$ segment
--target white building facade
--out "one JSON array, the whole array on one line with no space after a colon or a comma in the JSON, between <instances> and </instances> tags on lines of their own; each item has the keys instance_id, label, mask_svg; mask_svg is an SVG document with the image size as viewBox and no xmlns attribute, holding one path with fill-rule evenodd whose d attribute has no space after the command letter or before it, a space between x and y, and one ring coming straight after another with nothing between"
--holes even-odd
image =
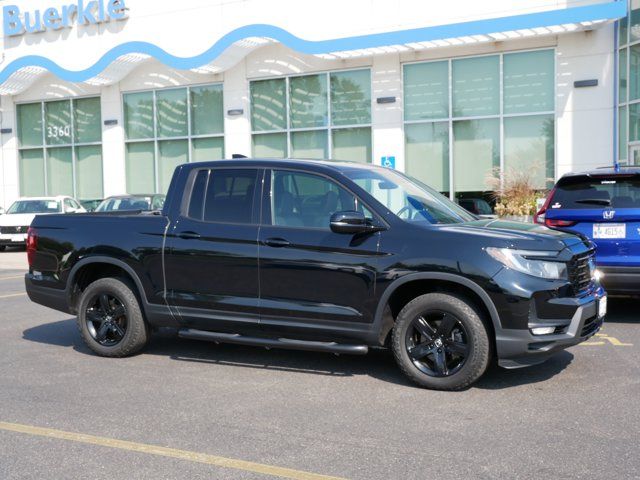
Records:
<instances>
[{"instance_id":1,"label":"white building facade","mask_svg":"<svg viewBox=\"0 0 640 480\"><path fill-rule=\"evenodd\" d=\"M483 195L491 188L486 178L494 171L528 171L540 188L567 172L620 163L640 163L640 44L640 2L601 0L453 0L449 2L358 0L315 3L278 0L191 0L184 2L141 0L65 0L10 0L3 2L3 57L0 66L1 131L0 206L8 207L19 196L70 194L84 201L124 193L165 192L176 164L230 157L234 154L263 157L329 158L381 164L404 171L454 198Z\"/></svg>"}]
</instances>

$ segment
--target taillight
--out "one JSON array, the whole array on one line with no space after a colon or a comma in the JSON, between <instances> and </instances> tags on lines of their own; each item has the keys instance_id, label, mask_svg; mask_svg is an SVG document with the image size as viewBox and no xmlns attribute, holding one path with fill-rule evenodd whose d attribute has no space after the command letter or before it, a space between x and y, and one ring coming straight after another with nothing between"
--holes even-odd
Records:
<instances>
[{"instance_id":1,"label":"taillight","mask_svg":"<svg viewBox=\"0 0 640 480\"><path fill-rule=\"evenodd\" d=\"M535 223L548 226L545 220L545 215L548 208L556 191L556 187L554 187L549 193L541 209L534 215L533 219Z\"/></svg>"},{"instance_id":2,"label":"taillight","mask_svg":"<svg viewBox=\"0 0 640 480\"><path fill-rule=\"evenodd\" d=\"M28 263L30 268L32 267L34 262L37 246L37 232L34 228L30 227L28 229L26 243L26 247Z\"/></svg>"},{"instance_id":3,"label":"taillight","mask_svg":"<svg viewBox=\"0 0 640 480\"><path fill-rule=\"evenodd\" d=\"M575 225L577 223L574 221L563 220L557 219L546 219L545 218L544 223L547 227L566 227Z\"/></svg>"}]
</instances>

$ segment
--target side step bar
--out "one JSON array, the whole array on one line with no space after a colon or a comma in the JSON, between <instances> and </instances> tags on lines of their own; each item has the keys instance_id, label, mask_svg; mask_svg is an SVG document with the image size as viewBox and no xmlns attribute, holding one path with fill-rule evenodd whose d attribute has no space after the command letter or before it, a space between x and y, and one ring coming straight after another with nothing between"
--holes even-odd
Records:
<instances>
[{"instance_id":1,"label":"side step bar","mask_svg":"<svg viewBox=\"0 0 640 480\"><path fill-rule=\"evenodd\" d=\"M368 353L368 346L364 345L340 344L333 342L327 342L307 341L282 338L275 339L246 336L235 334L212 332L193 329L178 329L178 335L180 338L211 341L218 343L227 343L287 349L326 352L337 354L346 354L363 355Z\"/></svg>"}]
</instances>

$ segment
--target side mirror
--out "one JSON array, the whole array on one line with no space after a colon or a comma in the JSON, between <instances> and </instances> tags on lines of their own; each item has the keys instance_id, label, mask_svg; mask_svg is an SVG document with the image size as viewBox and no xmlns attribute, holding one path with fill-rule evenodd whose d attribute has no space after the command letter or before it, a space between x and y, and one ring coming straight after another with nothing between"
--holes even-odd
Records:
<instances>
[{"instance_id":1,"label":"side mirror","mask_svg":"<svg viewBox=\"0 0 640 480\"><path fill-rule=\"evenodd\" d=\"M332 215L330 221L330 227L332 231L336 233L353 234L368 232L371 233L384 230L384 227L382 227L370 224L363 213L355 211L344 211L340 212L337 212Z\"/></svg>"}]
</instances>

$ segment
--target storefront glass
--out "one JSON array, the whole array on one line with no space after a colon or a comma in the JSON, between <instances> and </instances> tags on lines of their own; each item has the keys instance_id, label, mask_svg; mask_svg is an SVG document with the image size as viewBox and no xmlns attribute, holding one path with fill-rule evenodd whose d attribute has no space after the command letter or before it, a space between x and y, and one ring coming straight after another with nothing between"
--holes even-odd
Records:
<instances>
[{"instance_id":1,"label":"storefront glass","mask_svg":"<svg viewBox=\"0 0 640 480\"><path fill-rule=\"evenodd\" d=\"M350 160L370 163L372 159L371 141L371 72L367 69L252 81L250 85L252 138L252 150L255 157L285 158L289 157L323 159Z\"/></svg>"},{"instance_id":2,"label":"storefront glass","mask_svg":"<svg viewBox=\"0 0 640 480\"><path fill-rule=\"evenodd\" d=\"M525 165L535 172L533 182L542 189L549 184L546 179L554 177L554 50L546 49L403 65L404 92L405 170L411 175L451 196L480 196L490 188L487 179L495 169L520 169Z\"/></svg>"},{"instance_id":3,"label":"storefront glass","mask_svg":"<svg viewBox=\"0 0 640 480\"><path fill-rule=\"evenodd\" d=\"M224 118L222 84L167 89L144 92L127 93L123 95L126 140L126 181L128 193L166 193L176 165L193 161L204 161L224 158Z\"/></svg>"},{"instance_id":4,"label":"storefront glass","mask_svg":"<svg viewBox=\"0 0 640 480\"><path fill-rule=\"evenodd\" d=\"M24 196L52 195L68 195L83 199L98 199L103 197L103 187L100 97L70 99L17 105L17 114L18 136L20 152L19 156L20 194Z\"/></svg>"}]
</instances>

